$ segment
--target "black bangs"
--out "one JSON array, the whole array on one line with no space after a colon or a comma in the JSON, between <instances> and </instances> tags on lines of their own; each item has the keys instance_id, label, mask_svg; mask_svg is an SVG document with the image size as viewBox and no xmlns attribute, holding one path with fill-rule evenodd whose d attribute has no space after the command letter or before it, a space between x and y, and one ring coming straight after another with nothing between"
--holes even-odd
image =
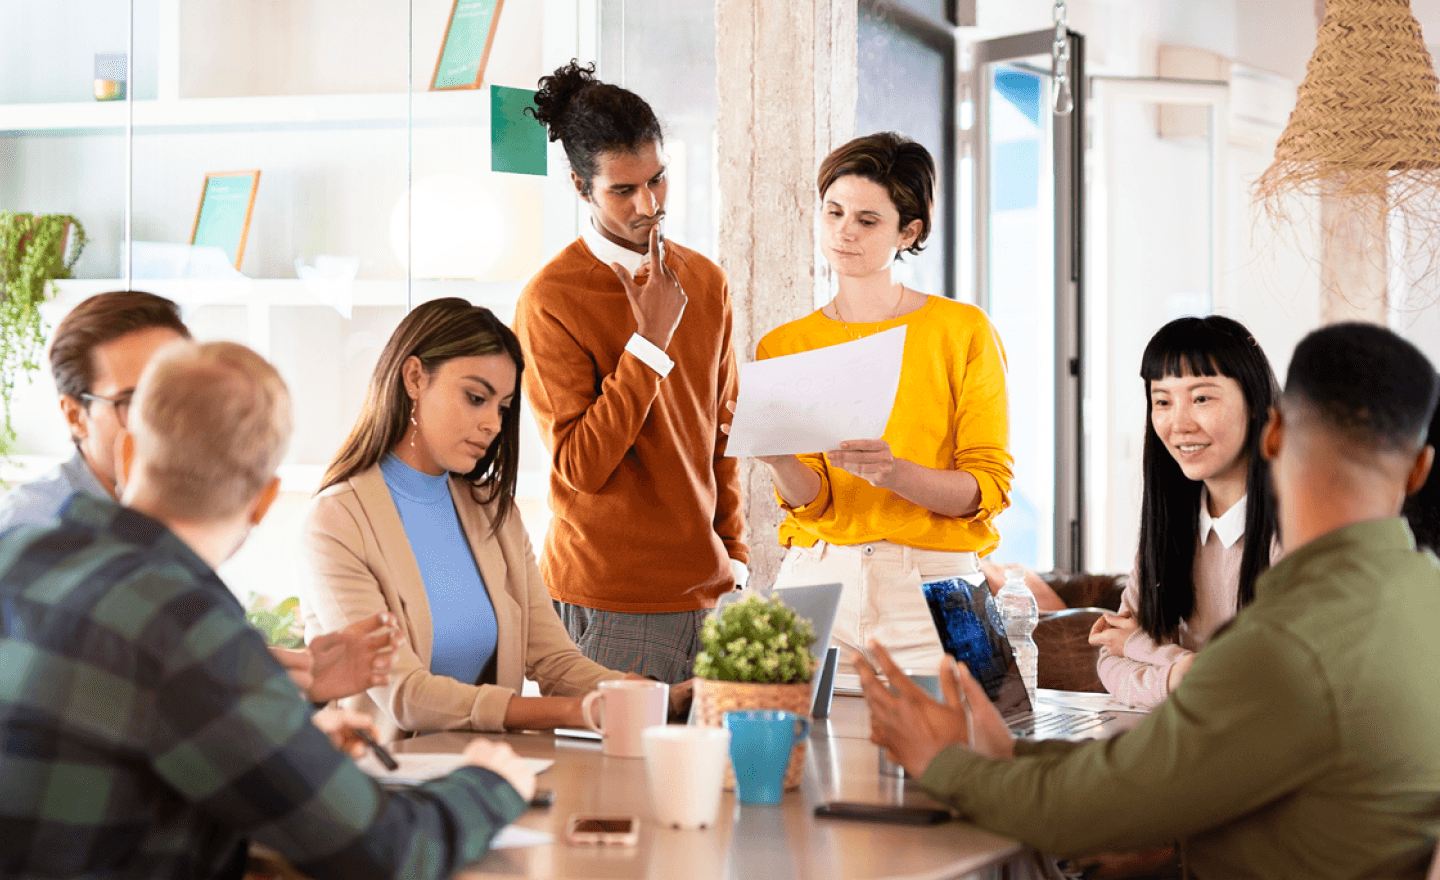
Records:
<instances>
[{"instance_id":1,"label":"black bangs","mask_svg":"<svg viewBox=\"0 0 1440 880\"><path fill-rule=\"evenodd\" d=\"M1263 362L1258 345L1246 328L1232 319L1212 315L1204 317L1190 317L1177 319L1166 324L1151 338L1142 356L1140 373L1142 380L1151 381L1171 376L1209 376L1222 375L1236 379L1244 385L1248 373L1253 372L1257 358Z\"/></svg>"},{"instance_id":2,"label":"black bangs","mask_svg":"<svg viewBox=\"0 0 1440 880\"><path fill-rule=\"evenodd\" d=\"M1191 376L1214 376L1219 374L1211 354L1197 350L1180 350L1152 351L1148 347L1142 358L1141 377L1147 381L1159 380L1166 377Z\"/></svg>"}]
</instances>

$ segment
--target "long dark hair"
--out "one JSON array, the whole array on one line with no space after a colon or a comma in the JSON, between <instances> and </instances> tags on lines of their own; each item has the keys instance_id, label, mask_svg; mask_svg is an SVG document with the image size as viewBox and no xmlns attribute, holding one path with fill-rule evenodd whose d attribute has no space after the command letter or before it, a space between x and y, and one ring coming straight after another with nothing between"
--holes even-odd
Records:
<instances>
[{"instance_id":1,"label":"long dark hair","mask_svg":"<svg viewBox=\"0 0 1440 880\"><path fill-rule=\"evenodd\" d=\"M404 437L414 403L405 391L402 370L410 355L418 358L427 374L432 374L441 364L454 358L507 353L516 366L515 402L504 412L499 436L473 470L461 476L477 488L476 497L482 504L499 500L494 526L498 531L512 508L518 472L520 379L524 368L524 358L517 336L490 311L459 298L443 298L424 303L409 313L395 330L376 364L359 417L342 447L331 462L322 481L321 491L379 463Z\"/></svg>"},{"instance_id":2,"label":"long dark hair","mask_svg":"<svg viewBox=\"0 0 1440 880\"><path fill-rule=\"evenodd\" d=\"M1215 316L1179 318L1165 325L1150 340L1143 354L1140 373L1146 388L1146 420L1143 453L1143 494L1138 560L1140 628L1157 641L1174 641L1181 625L1195 609L1194 561L1197 545L1201 483L1188 479L1153 429L1150 382L1170 376L1227 376L1238 382L1248 410L1244 452L1248 457L1246 520L1236 608L1249 604L1254 598L1255 579L1269 567L1272 543L1278 530L1277 508L1267 463L1259 451L1261 431L1280 394L1277 379L1262 349L1246 328L1230 318Z\"/></svg>"},{"instance_id":3,"label":"long dark hair","mask_svg":"<svg viewBox=\"0 0 1440 880\"><path fill-rule=\"evenodd\" d=\"M648 143L663 144L662 128L650 105L635 92L596 79L594 64L583 66L574 59L549 75L540 78L533 107L525 110L549 129L549 141L560 140L572 169L582 182L581 194L588 196L598 167L597 158L602 153L616 151L635 152Z\"/></svg>"}]
</instances>

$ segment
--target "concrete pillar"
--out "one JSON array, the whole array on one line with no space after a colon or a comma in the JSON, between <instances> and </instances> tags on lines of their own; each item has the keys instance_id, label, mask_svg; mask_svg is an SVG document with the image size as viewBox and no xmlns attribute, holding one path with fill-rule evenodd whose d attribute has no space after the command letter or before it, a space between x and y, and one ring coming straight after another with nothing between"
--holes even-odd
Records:
<instances>
[{"instance_id":1,"label":"concrete pillar","mask_svg":"<svg viewBox=\"0 0 1440 880\"><path fill-rule=\"evenodd\" d=\"M828 269L819 253L815 234L817 202L813 185L820 161L834 148L853 136L856 101L856 0L787 0L783 3L752 0L716 0L719 103L717 144L720 190L719 263L727 274L734 304L736 349L742 363L753 360L755 343L770 329L813 311L818 293L829 289ZM782 553L775 537L781 517L766 468L747 461L744 471L753 585L767 588L773 581Z\"/></svg>"}]
</instances>

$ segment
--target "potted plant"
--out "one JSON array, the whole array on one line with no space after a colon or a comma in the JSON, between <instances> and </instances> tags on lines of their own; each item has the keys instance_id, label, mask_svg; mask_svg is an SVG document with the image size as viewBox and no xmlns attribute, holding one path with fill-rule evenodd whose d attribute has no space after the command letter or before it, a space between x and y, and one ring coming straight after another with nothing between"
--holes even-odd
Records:
<instances>
[{"instance_id":1,"label":"potted plant","mask_svg":"<svg viewBox=\"0 0 1440 880\"><path fill-rule=\"evenodd\" d=\"M294 649L304 647L298 597L290 597L272 605L266 598L252 592L248 595L250 603L246 613L247 622L261 633L269 646Z\"/></svg>"},{"instance_id":2,"label":"potted plant","mask_svg":"<svg viewBox=\"0 0 1440 880\"><path fill-rule=\"evenodd\" d=\"M796 614L779 598L753 595L724 607L705 622L701 634L702 649L695 661L696 680L692 716L698 725L723 726L726 711L753 709L779 709L808 719L811 706L811 679L817 666L809 648L816 638L810 622ZM785 778L786 789L798 788L804 765L805 746L803 739L792 752ZM727 786L734 786L733 771L727 767Z\"/></svg>"},{"instance_id":3,"label":"potted plant","mask_svg":"<svg viewBox=\"0 0 1440 880\"><path fill-rule=\"evenodd\" d=\"M74 217L67 215L35 215L0 210L0 407L4 414L0 444L8 448L15 436L11 423L11 403L16 379L38 368L38 354L44 342L39 306L53 293L53 280L68 277L86 242L83 226Z\"/></svg>"}]
</instances>

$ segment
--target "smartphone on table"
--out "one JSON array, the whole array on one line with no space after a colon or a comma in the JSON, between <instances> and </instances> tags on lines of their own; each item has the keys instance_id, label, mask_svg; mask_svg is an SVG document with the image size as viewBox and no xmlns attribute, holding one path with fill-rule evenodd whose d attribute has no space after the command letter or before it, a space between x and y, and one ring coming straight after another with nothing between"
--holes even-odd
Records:
<instances>
[{"instance_id":1,"label":"smartphone on table","mask_svg":"<svg viewBox=\"0 0 1440 880\"><path fill-rule=\"evenodd\" d=\"M916 825L930 825L949 821L953 816L944 808L916 807L834 801L816 807L814 812L817 817L847 819L886 823Z\"/></svg>"},{"instance_id":2,"label":"smartphone on table","mask_svg":"<svg viewBox=\"0 0 1440 880\"><path fill-rule=\"evenodd\" d=\"M638 842L639 821L637 816L576 814L570 817L567 823L566 838L571 845L633 846Z\"/></svg>"}]
</instances>

